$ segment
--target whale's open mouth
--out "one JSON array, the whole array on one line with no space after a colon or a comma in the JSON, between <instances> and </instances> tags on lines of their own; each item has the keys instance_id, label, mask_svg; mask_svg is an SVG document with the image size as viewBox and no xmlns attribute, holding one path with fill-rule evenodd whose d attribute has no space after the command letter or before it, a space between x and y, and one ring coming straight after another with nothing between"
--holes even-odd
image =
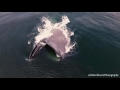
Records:
<instances>
[{"instance_id":1,"label":"whale's open mouth","mask_svg":"<svg viewBox=\"0 0 120 90\"><path fill-rule=\"evenodd\" d=\"M29 57L31 59L43 48L46 44L50 46L52 49L53 47L53 49L56 53L57 56L62 58L63 60L65 56L65 50L66 52L65 47L67 44L67 40L65 36L64 35L61 30L56 30L58 29L54 30L53 35L48 38L44 39L35 46L31 53Z\"/></svg>"},{"instance_id":2,"label":"whale's open mouth","mask_svg":"<svg viewBox=\"0 0 120 90\"><path fill-rule=\"evenodd\" d=\"M33 59L37 54L43 47L44 46L39 46L37 45L31 52L29 58L29 59ZM56 50L54 49L50 46L55 52L57 57L61 57L59 58L64 59L65 58L65 54L61 54Z\"/></svg>"}]
</instances>

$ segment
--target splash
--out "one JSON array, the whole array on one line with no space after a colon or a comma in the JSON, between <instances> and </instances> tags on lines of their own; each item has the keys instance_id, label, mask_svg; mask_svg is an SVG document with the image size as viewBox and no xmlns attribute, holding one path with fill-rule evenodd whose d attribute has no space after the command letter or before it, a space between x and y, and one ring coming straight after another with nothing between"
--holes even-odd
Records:
<instances>
[{"instance_id":1,"label":"splash","mask_svg":"<svg viewBox=\"0 0 120 90\"><path fill-rule=\"evenodd\" d=\"M52 30L61 30L67 39L67 43L65 47L65 51L66 49L65 53L68 53L73 50L76 44L76 42L71 43L71 36L75 35L74 34L74 32L72 32L68 27L67 29L67 24L71 22L70 21L67 16L62 16L62 21L57 23L55 23L53 24L51 20L49 18L45 17L42 18L42 20L43 26L38 26L37 28L38 32L39 32L37 36L36 35L34 39L35 39L33 46L34 47L40 42L44 39L47 38L48 38L53 35ZM59 57L58 54L57 57ZM29 41L28 43L30 43Z\"/></svg>"}]
</instances>

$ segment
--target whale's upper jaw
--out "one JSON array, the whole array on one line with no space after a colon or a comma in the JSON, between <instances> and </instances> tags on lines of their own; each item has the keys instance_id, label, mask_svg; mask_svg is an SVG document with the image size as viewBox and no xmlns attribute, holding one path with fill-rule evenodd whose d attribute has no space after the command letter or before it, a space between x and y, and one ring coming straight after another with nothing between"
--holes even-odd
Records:
<instances>
[{"instance_id":1,"label":"whale's upper jaw","mask_svg":"<svg viewBox=\"0 0 120 90\"><path fill-rule=\"evenodd\" d=\"M38 43L34 49L32 51L29 57L31 59L43 48L46 44L50 46L52 48L53 48L57 55L59 55L61 59L64 59L65 57L65 47L67 43L67 40L65 36L61 30L54 30L53 35L50 37L45 39ZM41 43L41 42L45 43L43 46Z\"/></svg>"}]
</instances>

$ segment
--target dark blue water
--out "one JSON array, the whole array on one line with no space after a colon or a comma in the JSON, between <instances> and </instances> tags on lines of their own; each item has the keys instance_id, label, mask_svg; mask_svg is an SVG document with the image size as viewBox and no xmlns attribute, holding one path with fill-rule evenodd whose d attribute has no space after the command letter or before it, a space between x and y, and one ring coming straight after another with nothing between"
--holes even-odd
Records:
<instances>
[{"instance_id":1,"label":"dark blue water","mask_svg":"<svg viewBox=\"0 0 120 90\"><path fill-rule=\"evenodd\" d=\"M44 12L0 12L0 77L3 78L28 78L26 77L33 78L58 78L56 77L65 78L84 78L88 77L88 74L120 74L120 13L118 12L48 12L50 13ZM40 24L41 24L40 19L44 16L48 16L52 19L57 20L55 21L60 21L63 15L67 15L71 22L67 25L71 30L75 31L75 35L74 38L76 39L77 45L77 51L78 53L72 56L68 57L62 61L58 62L55 61L50 58L48 54L50 54L53 52L51 50L44 48L35 59L33 62L27 62L24 58L28 57L32 49L32 45L28 45L28 40L32 39L31 38L29 33L34 32L35 28Z\"/></svg>"}]
</instances>

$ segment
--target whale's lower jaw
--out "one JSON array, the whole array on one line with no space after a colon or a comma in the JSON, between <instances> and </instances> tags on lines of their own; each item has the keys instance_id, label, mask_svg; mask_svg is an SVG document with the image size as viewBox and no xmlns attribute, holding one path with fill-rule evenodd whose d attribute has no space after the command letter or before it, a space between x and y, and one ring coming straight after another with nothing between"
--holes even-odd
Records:
<instances>
[{"instance_id":1,"label":"whale's lower jaw","mask_svg":"<svg viewBox=\"0 0 120 90\"><path fill-rule=\"evenodd\" d=\"M41 48L42 50L42 46L36 46L32 51L30 54L29 59L33 59L33 58L40 50Z\"/></svg>"}]
</instances>

